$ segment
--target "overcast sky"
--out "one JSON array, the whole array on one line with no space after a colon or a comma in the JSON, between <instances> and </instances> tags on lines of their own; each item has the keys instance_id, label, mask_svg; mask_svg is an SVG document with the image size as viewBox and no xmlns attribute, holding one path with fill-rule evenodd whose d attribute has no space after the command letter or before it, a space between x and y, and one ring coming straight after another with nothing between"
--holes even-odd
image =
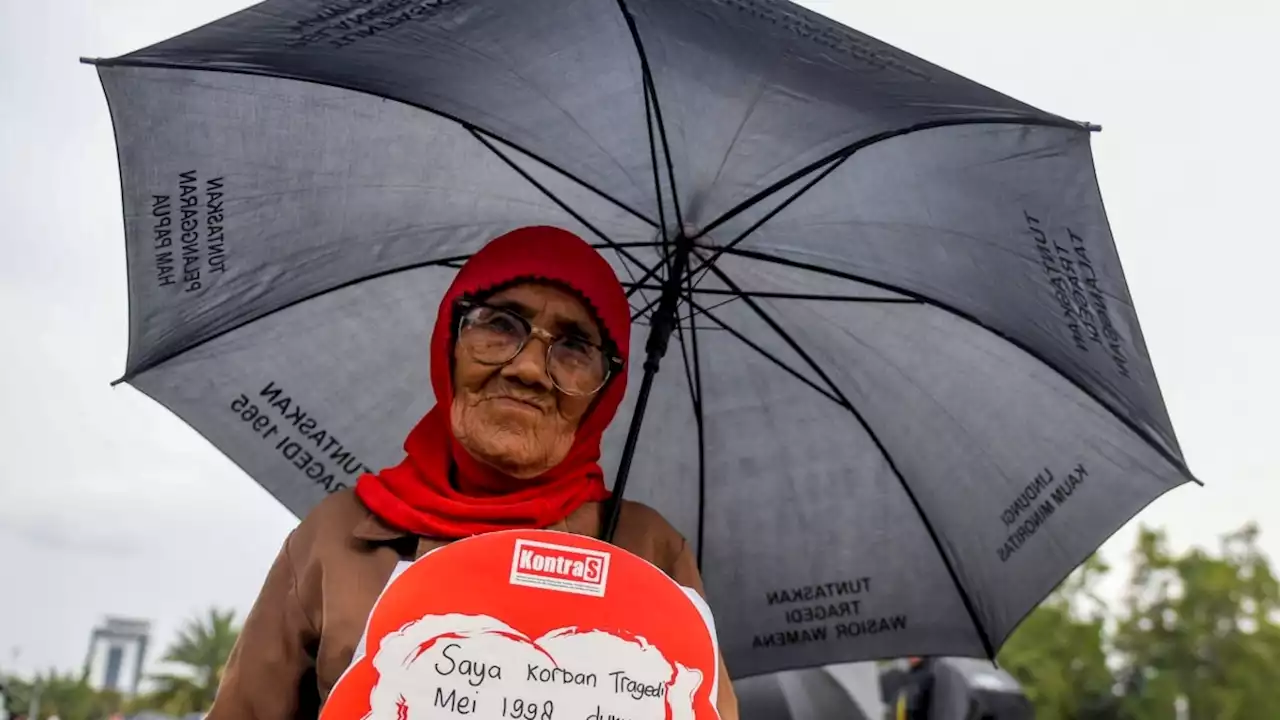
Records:
<instances>
[{"instance_id":1,"label":"overcast sky","mask_svg":"<svg viewBox=\"0 0 1280 720\"><path fill-rule=\"evenodd\" d=\"M183 619L212 605L247 609L293 517L184 424L132 389L108 387L124 368L127 308L118 176L106 104L93 69L77 64L78 57L120 55L251 4L234 0L3 0L0 4L0 377L0 669L79 668L92 626L106 613L151 619L163 645ZM1272 128L1280 109L1274 82L1280 67L1280 4L1272 0L1078 0L1067 4L1033 0L903 0L897 1L813 0L812 8L1048 111L1105 126L1093 140L1102 188L1148 344L1189 464L1208 487L1185 487L1162 498L1137 520L1168 528L1178 546L1209 543L1248 520L1259 521L1270 554L1280 559L1280 468L1272 449L1280 440L1280 302L1277 298L1280 234L1273 216L1280 192L1280 135ZM1107 547L1117 560L1133 539L1133 523Z\"/></svg>"}]
</instances>

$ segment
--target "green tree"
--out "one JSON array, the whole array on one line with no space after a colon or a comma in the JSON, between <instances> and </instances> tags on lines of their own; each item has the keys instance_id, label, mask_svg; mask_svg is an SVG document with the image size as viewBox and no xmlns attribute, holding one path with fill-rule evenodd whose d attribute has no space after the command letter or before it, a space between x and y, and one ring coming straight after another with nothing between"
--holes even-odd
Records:
<instances>
[{"instance_id":1,"label":"green tree","mask_svg":"<svg viewBox=\"0 0 1280 720\"><path fill-rule=\"evenodd\" d=\"M43 717L57 716L62 720L101 720L120 710L123 704L123 699L119 693L98 691L91 687L83 673L70 673L62 674L52 671L40 679L41 689L40 712Z\"/></svg>"},{"instance_id":2,"label":"green tree","mask_svg":"<svg viewBox=\"0 0 1280 720\"><path fill-rule=\"evenodd\" d=\"M184 625L177 638L167 649L162 662L181 666L181 672L160 674L152 677L155 687L154 691L135 700L131 705L132 709L151 709L177 715L208 710L212 704L222 672L239 632L234 620L235 611L221 611L215 608L202 618L193 618Z\"/></svg>"},{"instance_id":3,"label":"green tree","mask_svg":"<svg viewBox=\"0 0 1280 720\"><path fill-rule=\"evenodd\" d=\"M6 697L7 709L10 714L25 713L28 709L33 688L32 683L15 675L0 676L0 682L3 686Z\"/></svg>"},{"instance_id":4,"label":"green tree","mask_svg":"<svg viewBox=\"0 0 1280 720\"><path fill-rule=\"evenodd\" d=\"M1132 558L1134 567L1113 644L1124 665L1120 672L1130 690L1124 701L1126 716L1136 719L1168 717L1179 694L1187 698L1190 717L1239 720L1273 717L1280 706L1280 639L1280 586L1265 554L1258 548L1258 526L1251 524L1223 537L1217 553L1196 549L1180 555L1171 552L1165 532L1142 528Z\"/></svg>"},{"instance_id":5,"label":"green tree","mask_svg":"<svg viewBox=\"0 0 1280 720\"><path fill-rule=\"evenodd\" d=\"M1171 551L1166 533L1141 527L1132 555L1132 568L1120 606L1109 609L1094 590L1109 569L1097 557L1086 562L1023 622L1001 652L1000 663L1021 682L1043 720L1087 717L1120 720L1163 720L1172 717L1178 697L1186 698L1190 717L1235 720L1277 717L1280 693L1280 582L1258 543L1259 529L1251 524L1224 536L1215 552L1195 548L1182 554Z\"/></svg>"},{"instance_id":6,"label":"green tree","mask_svg":"<svg viewBox=\"0 0 1280 720\"><path fill-rule=\"evenodd\" d=\"M56 716L62 720L103 720L123 708L124 700L118 693L97 691L91 687L83 673L61 673L51 670L29 682L16 678L7 678L5 684L8 691L8 709L11 714L26 713L30 706L32 695L39 692L39 718Z\"/></svg>"},{"instance_id":7,"label":"green tree","mask_svg":"<svg viewBox=\"0 0 1280 720\"><path fill-rule=\"evenodd\" d=\"M1089 559L1053 592L1019 627L1002 649L998 659L1001 666L1020 682L1036 709L1038 720L1065 720L1084 717L1097 718L1113 717L1117 709L1117 701L1113 693L1114 678L1107 664L1107 605L1097 596L1096 585L1111 571L1101 558L1095 555Z\"/></svg>"}]
</instances>

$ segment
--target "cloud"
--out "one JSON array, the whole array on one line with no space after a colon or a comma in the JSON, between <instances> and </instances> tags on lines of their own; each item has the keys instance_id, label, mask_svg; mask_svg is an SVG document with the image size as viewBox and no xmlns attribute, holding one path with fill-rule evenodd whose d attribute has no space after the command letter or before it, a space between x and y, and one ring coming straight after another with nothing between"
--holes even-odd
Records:
<instances>
[{"instance_id":1,"label":"cloud","mask_svg":"<svg viewBox=\"0 0 1280 720\"><path fill-rule=\"evenodd\" d=\"M0 512L0 536L6 536L42 547L47 550L108 558L116 558L135 555L144 549L145 543L140 538L124 536L109 525L103 527L100 521L97 527L48 513L26 514L8 510Z\"/></svg>"}]
</instances>

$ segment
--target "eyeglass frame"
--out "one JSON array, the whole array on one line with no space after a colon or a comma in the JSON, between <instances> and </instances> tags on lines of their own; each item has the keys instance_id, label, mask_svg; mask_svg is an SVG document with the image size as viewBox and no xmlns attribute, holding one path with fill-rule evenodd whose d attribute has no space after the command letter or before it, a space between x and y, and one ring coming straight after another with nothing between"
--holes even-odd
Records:
<instances>
[{"instance_id":1,"label":"eyeglass frame","mask_svg":"<svg viewBox=\"0 0 1280 720\"><path fill-rule=\"evenodd\" d=\"M499 367L507 365L522 353L530 339L536 336L543 340L547 346L544 361L547 376L558 391L572 397L584 397L596 395L606 386L614 374L625 367L625 360L610 351L614 344L606 338L604 342L597 344L586 338L577 338L600 351L606 362L605 375L598 387L588 392L573 393L560 386L551 372L551 352L556 342L569 336L556 336L509 309L498 307L480 301L465 299L456 300L454 310L457 316L454 339L455 344L460 341L466 317L470 311L481 308L504 313L513 317L526 328L525 336L511 356L503 362L491 363L475 360L480 364L492 367Z\"/></svg>"}]
</instances>

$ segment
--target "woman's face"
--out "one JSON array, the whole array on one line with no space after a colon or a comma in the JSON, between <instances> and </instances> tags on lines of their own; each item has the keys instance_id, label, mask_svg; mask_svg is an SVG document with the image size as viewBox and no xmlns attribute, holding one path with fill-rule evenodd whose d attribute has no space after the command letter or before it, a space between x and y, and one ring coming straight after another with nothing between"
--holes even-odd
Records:
<instances>
[{"instance_id":1,"label":"woman's face","mask_svg":"<svg viewBox=\"0 0 1280 720\"><path fill-rule=\"evenodd\" d=\"M580 421L596 396L569 396L557 390L546 368L547 346L545 339L532 335L518 355L505 365L497 366L479 363L455 342L453 375L454 397L451 409L451 423L456 439L474 457L514 478L534 478L559 464L571 449ZM602 340L602 332L584 304L569 292L544 284L529 283L512 286L487 298L484 304L509 310L554 335L577 334L598 345Z\"/></svg>"}]
</instances>

